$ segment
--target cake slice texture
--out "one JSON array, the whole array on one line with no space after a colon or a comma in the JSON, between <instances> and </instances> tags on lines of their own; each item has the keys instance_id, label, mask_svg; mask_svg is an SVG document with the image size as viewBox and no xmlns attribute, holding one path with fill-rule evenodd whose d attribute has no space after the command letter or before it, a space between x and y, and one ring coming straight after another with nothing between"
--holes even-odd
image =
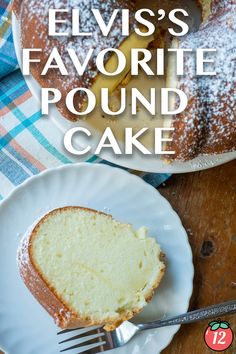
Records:
<instances>
[{"instance_id":1,"label":"cake slice texture","mask_svg":"<svg viewBox=\"0 0 236 354\"><path fill-rule=\"evenodd\" d=\"M135 232L130 224L124 224L114 220L111 216L94 210L77 207L65 207L52 211L43 217L24 237L19 247L18 254L18 262L20 273L27 287L54 319L57 325L62 328L83 327L93 325L103 325L106 330L111 330L141 311L144 306L150 301L164 274L165 266L162 260L162 254L159 246L153 238L146 236L147 230L144 226Z\"/></svg>"}]
</instances>

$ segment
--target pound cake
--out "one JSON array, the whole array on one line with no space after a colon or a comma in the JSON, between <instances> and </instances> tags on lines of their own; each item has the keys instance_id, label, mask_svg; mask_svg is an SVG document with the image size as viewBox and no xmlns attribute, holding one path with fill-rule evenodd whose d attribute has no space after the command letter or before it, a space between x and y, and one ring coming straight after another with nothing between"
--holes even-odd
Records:
<instances>
[{"instance_id":1,"label":"pound cake","mask_svg":"<svg viewBox=\"0 0 236 354\"><path fill-rule=\"evenodd\" d=\"M146 304L150 301L164 274L165 266L162 259L163 255L155 239L147 236L147 229L143 227L136 231L128 224L121 223L113 219L110 215L93 210L79 207L66 207L52 210L27 232L19 247L18 254L18 263L20 274L29 290L54 319L57 325L63 329L96 325L102 325L107 330L111 330L141 311Z\"/></svg>"},{"instance_id":2,"label":"pound cake","mask_svg":"<svg viewBox=\"0 0 236 354\"><path fill-rule=\"evenodd\" d=\"M19 18L22 30L21 35L22 44L24 48L43 48L42 52L37 54L41 62L32 66L32 73L42 87L54 87L60 90L64 99L57 103L57 107L63 116L73 121L78 120L78 116L71 113L63 102L68 91L74 88L82 87L90 89L95 95L98 101L100 100L100 87L107 87L111 93L117 87L127 74L131 63L130 54L131 48L146 48L153 39L153 36L141 37L134 32L135 24L134 13L136 0L111 0L107 2L98 0L81 0L77 1L67 0L26 0L28 1L15 0L13 6L16 14ZM81 11L80 19L82 28L92 33L92 36L81 36L53 37L48 35L48 12L50 8L62 9L60 8L68 9L69 14L74 7ZM121 74L110 77L104 75L98 72L96 65L96 57L99 52L108 48L118 48L125 55L127 62L127 68ZM91 11L92 8L97 9L103 14L104 22L108 23L114 11L119 8L129 10L130 14L130 27L131 34L128 38L122 35L122 15L118 15L109 35L105 37L101 34L96 20ZM59 74L57 70L50 70L44 77L40 74L53 47L57 47L58 51L65 61L69 76L63 76ZM77 50L81 63L83 63L89 50L95 49L88 63L87 68L83 75L79 76L69 58L67 50L69 47ZM117 60L116 56L107 54L106 71L113 72L117 64ZM76 106L78 111L83 111L86 104L86 97L79 93L76 96ZM70 33L71 23L71 16L69 16L65 31ZM61 14L61 19L64 19L65 14Z\"/></svg>"},{"instance_id":3,"label":"pound cake","mask_svg":"<svg viewBox=\"0 0 236 354\"><path fill-rule=\"evenodd\" d=\"M172 117L170 124L174 129L172 137L173 141L169 149L175 151L174 159L183 160L190 160L201 154L217 154L234 151L236 150L236 77L235 73L236 51L236 0L200 0L203 18L200 27L196 32L190 33L185 38L173 40L173 48L179 48L183 50L190 48L194 50L198 48L207 48L215 49L217 53L210 53L206 57L215 61L215 64L205 64L204 68L208 71L216 71L214 76L196 76L196 64L191 55L186 55L185 60L185 72L183 76L179 76L173 75L173 65L169 64L169 81L166 86L177 88L185 92L188 97L188 105L184 112Z\"/></svg>"},{"instance_id":4,"label":"pound cake","mask_svg":"<svg viewBox=\"0 0 236 354\"><path fill-rule=\"evenodd\" d=\"M117 87L126 75L127 71L117 77L106 78L99 74L95 64L95 56L102 49L110 47L120 49L128 59L131 48L147 48L153 41L152 37L138 37L135 33L135 13L137 6L145 8L148 4L140 0L114 0L110 1L96 0L14 0L14 10L19 20L21 27L21 39L23 48L43 48L40 58L41 62L32 67L32 74L42 86L58 88L62 93L62 100L57 103L57 108L65 118L74 121L80 118L67 110L65 103L65 95L72 89L81 86L92 90L97 96L99 91L102 87L108 87L111 93ZM167 66L167 80L166 87L177 88L184 91L188 97L188 108L182 113L162 120L165 128L173 127L174 131L172 135L173 143L168 145L169 150L175 151L175 155L166 156L173 160L190 160L201 154L219 154L236 150L236 78L235 71L236 49L236 0L196 0L195 5L201 7L202 17L202 22L197 30L173 42L170 47L184 49L190 48L194 51L198 48L216 48L215 63L216 76L195 76L195 64L191 56L186 56L185 65L185 75L181 76L174 75L175 65L171 59ZM66 8L70 10L77 7L81 12L82 27L93 31L93 37L77 37L67 36L62 39L48 36L48 8ZM74 48L78 51L82 62L89 48L97 48L96 53L92 58L84 75L78 77L69 59L66 66L71 75L65 77L52 70L44 77L39 75L51 50L55 45L64 59L68 56L66 48ZM121 15L117 20L109 36L105 37L100 35L96 22L90 12L92 8L98 8L103 14L107 23L114 9L120 8L129 10L130 16L130 37L124 38L121 34ZM170 0L155 1L156 9L169 8ZM77 96L76 101L78 108L83 107L85 97ZM114 64L114 57L112 56L107 59L107 68L113 69ZM182 0L183 6L190 0ZM178 102L173 102L173 106L178 105ZM172 8L176 8L174 0ZM157 42L161 42L161 38L157 38ZM67 18L69 24L71 19ZM160 36L160 32L156 33Z\"/></svg>"}]
</instances>

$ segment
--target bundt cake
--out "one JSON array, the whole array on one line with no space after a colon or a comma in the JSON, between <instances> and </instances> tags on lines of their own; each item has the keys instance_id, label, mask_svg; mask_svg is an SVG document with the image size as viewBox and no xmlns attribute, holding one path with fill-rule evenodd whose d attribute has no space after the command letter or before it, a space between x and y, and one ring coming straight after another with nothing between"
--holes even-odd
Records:
<instances>
[{"instance_id":1,"label":"bundt cake","mask_svg":"<svg viewBox=\"0 0 236 354\"><path fill-rule=\"evenodd\" d=\"M174 40L174 46L181 48L211 48L216 50L214 69L216 72L216 76L195 76L195 63L191 60L191 56L186 56L185 70L185 75L177 78L171 77L170 87L176 87L187 93L188 97L188 105L184 112L173 117L171 125L175 128L172 136L173 140L170 149L176 151L175 158L182 160L189 160L200 154L214 154L227 152L236 150L236 57L236 0L229 0L205 1L201 1L204 11L204 20L197 32L189 34L182 40Z\"/></svg>"},{"instance_id":2,"label":"bundt cake","mask_svg":"<svg viewBox=\"0 0 236 354\"><path fill-rule=\"evenodd\" d=\"M194 51L198 48L209 48L216 49L215 64L216 76L196 76L195 67L195 61L192 56L185 55L185 72L183 76L176 76L173 71L174 64L170 57L167 67L166 87L177 88L185 92L188 97L188 105L183 113L167 118L163 118L163 126L175 128L172 135L173 142L168 144L168 149L175 151L175 155L167 155L170 159L181 160L190 160L201 154L219 154L236 150L236 76L235 72L236 52L236 0L197 0L193 2L200 6L202 11L202 22L199 28L183 37L173 38L168 38L168 47L190 48ZM83 76L79 77L72 66L68 63L67 68L70 73L69 77L58 75L58 71L50 70L45 77L39 75L52 48L56 46L66 58L65 48L78 48L82 59L90 48L96 48L98 53L102 49L110 47L121 49L129 60L129 53L131 48L146 48L156 42L152 36L148 37L137 36L134 31L135 25L134 12L137 6L143 7L143 0L115 0L107 1L95 0L91 1L85 0L76 1L66 0L14 0L14 8L21 25L21 31L22 47L27 48L43 48L42 54L36 53L42 62L31 66L32 73L41 86L58 88L62 93L62 99L56 106L64 117L70 120L79 120L77 116L68 111L64 102L67 91L80 86L92 89L97 95L100 87L107 87L112 91L120 84L129 71L129 66L120 76L106 78L98 74L95 65L94 57L89 61L88 69ZM82 27L94 33L93 37L76 37L70 36L57 38L48 36L48 8L71 8L76 5L81 11ZM108 37L99 36L98 27L89 13L90 7L100 9L108 21L113 10L119 8L128 9L130 14L130 25L131 35L125 39L121 34L121 16L117 18L116 24ZM154 4L159 8L171 7L176 8L176 1L158 0ZM77 105L82 109L84 102L84 97L77 95L76 99ZM113 68L114 57L110 56L107 60L107 68ZM180 0L183 4L190 1ZM172 105L178 105L177 101Z\"/></svg>"},{"instance_id":3,"label":"bundt cake","mask_svg":"<svg viewBox=\"0 0 236 354\"><path fill-rule=\"evenodd\" d=\"M19 247L18 254L18 262L20 273L27 287L54 319L57 325L62 328L73 328L94 325L103 325L105 329L111 330L124 321L131 318L140 311L151 299L163 276L165 268L160 249L154 238L146 237L147 229L143 227L135 232L131 225L118 222L109 215L94 210L77 207L64 207L50 212L34 225L26 234Z\"/></svg>"},{"instance_id":4,"label":"bundt cake","mask_svg":"<svg viewBox=\"0 0 236 354\"><path fill-rule=\"evenodd\" d=\"M129 70L130 64L120 75L109 77L98 73L96 65L96 58L98 53L104 49L111 48L119 48L125 55L128 61L130 61L130 52L131 48L146 48L153 37L140 37L134 32L135 24L134 17L135 5L135 1L119 0L102 1L98 0L89 1L87 0L81 0L77 3L69 0L47 0L43 1L39 0L20 1L16 0L14 6L16 13L20 18L22 31L21 32L21 37L23 48L43 48L42 53L36 53L41 62L32 66L32 73L42 87L56 87L62 92L62 100L57 106L61 113L67 118L71 120L78 120L78 116L72 114L65 106L65 97L69 90L79 87L89 88L96 96L99 100L100 87L108 87L111 93L127 74ZM77 8L81 10L80 21L80 26L84 32L91 32L93 36L76 36L50 37L48 34L48 13L50 8L63 9L67 9L70 14L72 9L75 8L75 3ZM108 36L104 37L100 31L96 19L91 13L91 8L100 10L103 15L104 22L108 23L114 10L118 8L128 9L130 15L129 19L131 35L127 39L122 34L122 17L119 12L115 24L112 28ZM50 70L45 77L40 75L54 45L58 50L62 58L68 58L66 65L69 75L65 76L58 75L58 70ZM90 49L95 49L92 56L89 61L84 75L80 76L76 73L75 69L68 57L67 48L76 48L82 63L85 59L87 54ZM107 72L111 72L116 63L116 56L112 55L107 59L106 68ZM76 106L78 110L83 110L83 105L86 98L79 94L76 97ZM71 32L71 17L68 21L68 29L62 26L59 31L67 32ZM62 19L65 14L61 14Z\"/></svg>"}]
</instances>

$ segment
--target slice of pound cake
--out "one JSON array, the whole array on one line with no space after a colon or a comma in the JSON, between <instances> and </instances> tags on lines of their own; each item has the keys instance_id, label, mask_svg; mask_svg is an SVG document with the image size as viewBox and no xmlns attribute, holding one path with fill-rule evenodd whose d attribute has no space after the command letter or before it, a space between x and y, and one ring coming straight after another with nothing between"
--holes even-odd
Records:
<instances>
[{"instance_id":1,"label":"slice of pound cake","mask_svg":"<svg viewBox=\"0 0 236 354\"><path fill-rule=\"evenodd\" d=\"M162 260L162 253L154 238L146 237L147 229L143 227L136 231L128 224L124 224L115 220L109 215L93 210L80 207L64 207L50 212L28 231L21 243L18 252L18 262L20 273L27 287L54 319L57 325L62 328L69 328L96 325L103 325L106 330L111 330L141 311L144 306L150 301L164 274L165 266Z\"/></svg>"}]
</instances>

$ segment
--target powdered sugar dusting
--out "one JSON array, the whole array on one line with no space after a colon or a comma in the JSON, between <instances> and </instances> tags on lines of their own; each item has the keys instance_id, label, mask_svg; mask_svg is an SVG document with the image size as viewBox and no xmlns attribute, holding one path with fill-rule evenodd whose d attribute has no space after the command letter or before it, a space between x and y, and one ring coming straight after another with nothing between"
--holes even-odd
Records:
<instances>
[{"instance_id":1,"label":"powdered sugar dusting","mask_svg":"<svg viewBox=\"0 0 236 354\"><path fill-rule=\"evenodd\" d=\"M190 34L179 43L180 48L213 48L217 50L215 57L216 76L196 77L194 56L186 56L185 69L185 75L178 78L177 86L187 94L189 101L186 111L173 119L175 130L173 137L173 145L170 149L176 151L175 158L182 160L189 160L200 154L209 154L229 152L236 150L236 50L235 46L236 40L236 0L212 0L212 14L210 19L202 24L199 31ZM79 87L91 88L97 74L95 62L96 56L101 50L110 47L118 48L124 38L121 34L121 16L117 17L116 24L112 29L108 37L103 37L91 12L92 8L100 10L106 23L108 23L114 9L127 7L130 11L131 23L131 31L134 26L133 12L136 1L116 0L105 1L94 0L24 0L21 6L22 41L24 47L39 47L44 48L41 58L41 64L36 64L32 72L42 86L58 88L62 92L63 100L69 90ZM72 36L70 31L71 25L70 15L66 24L60 26L61 31L70 33L68 37L62 36L55 38L48 36L48 8L68 9L70 14L72 8L79 8L81 12L81 29L85 32L92 32L93 36L85 37ZM68 76L60 76L57 71L50 70L46 78L39 76L42 68L53 47L57 47L69 72ZM67 53L67 48L75 49L81 62L85 59L89 49L94 48L94 53L83 76L79 77ZM66 108L64 103L59 103L58 108L63 115L73 120L77 120ZM78 108L82 106L83 96L77 96Z\"/></svg>"},{"instance_id":2,"label":"powdered sugar dusting","mask_svg":"<svg viewBox=\"0 0 236 354\"><path fill-rule=\"evenodd\" d=\"M43 48L43 54L40 61L45 62L45 58L49 56L54 46L57 47L69 74L62 79L58 79L58 71L50 70L46 78L40 78L43 86L50 86L59 88L64 93L74 88L81 87L90 88L97 74L97 70L95 61L98 53L102 50L108 48L115 48L119 47L126 37L122 36L121 25L122 27L122 19L121 12L119 12L108 36L106 37L102 35L96 20L90 9L99 9L105 23L108 24L114 10L118 8L129 9L131 12L131 31L134 24L133 15L134 1L130 1L120 0L118 5L116 0L105 1L95 0L28 0L22 2L21 15L22 37L23 47L32 48ZM57 13L57 19L67 19L66 23L60 24L57 29L60 33L65 32L70 34L67 36L60 36L56 37L48 36L48 13L49 9L66 9L69 13ZM86 71L82 77L79 77L67 51L68 47L74 49L81 63L85 60L87 54L90 49L94 50L93 55L88 64ZM72 24L72 20L71 13L72 9L80 9L80 31L86 33L91 32L93 36L72 36L71 32ZM34 66L42 72L42 64Z\"/></svg>"},{"instance_id":3,"label":"powdered sugar dusting","mask_svg":"<svg viewBox=\"0 0 236 354\"><path fill-rule=\"evenodd\" d=\"M198 32L189 35L178 45L182 48L191 48L195 50L198 48L209 48L216 49L215 55L210 54L215 60L214 68L216 72L216 76L196 76L196 68L195 61L192 56L187 56L185 64L186 70L185 75L178 80L178 88L186 92L189 100L189 104L185 112L175 117L173 124L175 128L174 139L174 148L179 159L190 159L196 156L200 153L222 153L228 151L234 151L236 147L236 47L236 4L230 3L228 11L225 6L223 10L210 18L207 22L203 24ZM218 10L223 8L222 4L228 1L222 1L217 4ZM208 69L212 69L212 63Z\"/></svg>"}]
</instances>

